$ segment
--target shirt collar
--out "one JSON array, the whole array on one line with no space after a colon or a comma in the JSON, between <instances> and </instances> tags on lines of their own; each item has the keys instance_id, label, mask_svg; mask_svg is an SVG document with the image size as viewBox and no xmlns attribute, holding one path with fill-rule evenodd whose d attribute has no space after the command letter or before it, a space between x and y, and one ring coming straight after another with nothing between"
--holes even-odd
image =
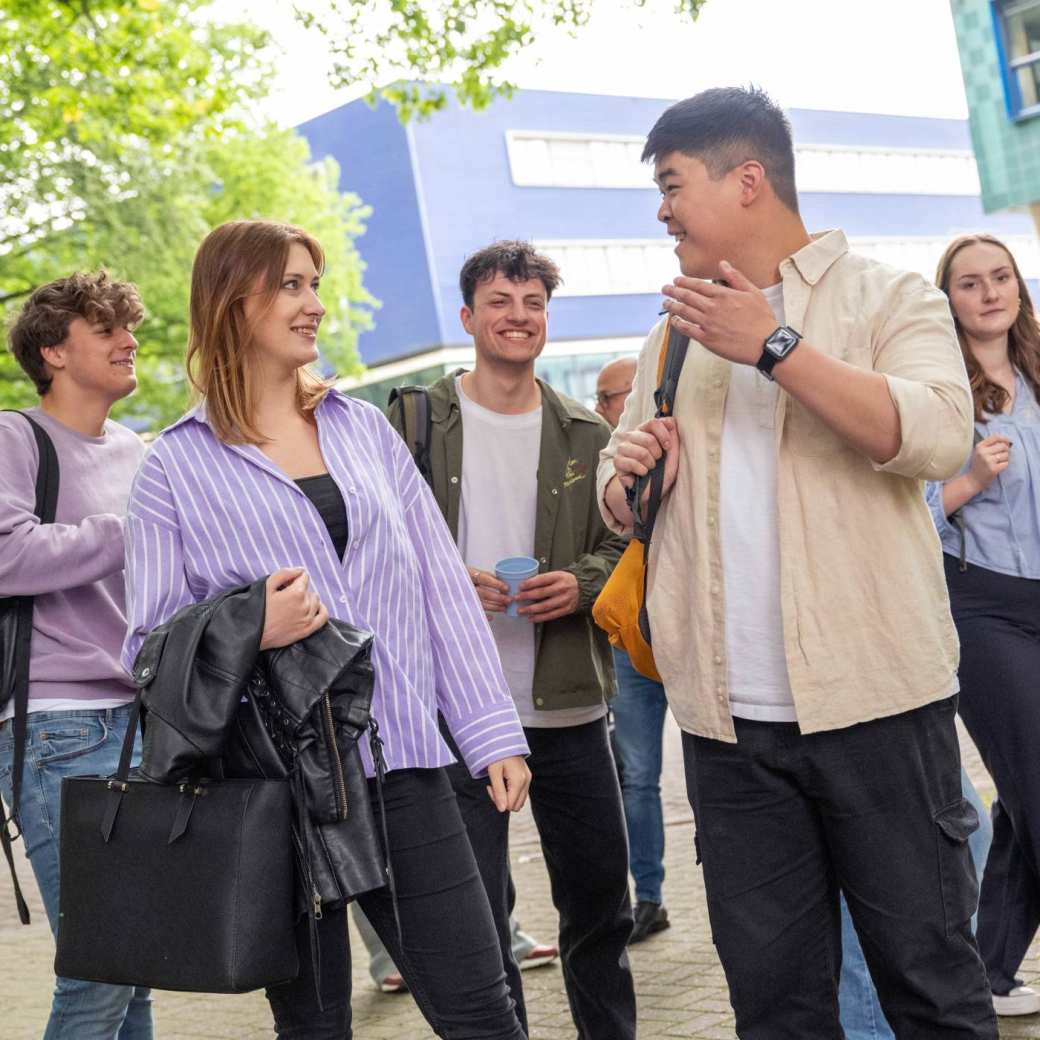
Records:
<instances>
[{"instance_id":1,"label":"shirt collar","mask_svg":"<svg viewBox=\"0 0 1040 1040\"><path fill-rule=\"evenodd\" d=\"M781 262L780 267L782 276L787 265L793 266L803 280L811 286L815 285L833 264L849 251L848 242L844 233L840 230L828 230L811 235L810 243Z\"/></svg>"},{"instance_id":2,"label":"shirt collar","mask_svg":"<svg viewBox=\"0 0 1040 1040\"><path fill-rule=\"evenodd\" d=\"M208 425L208 419L206 411L205 401L201 400L178 419L163 430L164 433L172 430L184 424L190 420L195 420Z\"/></svg>"}]
</instances>

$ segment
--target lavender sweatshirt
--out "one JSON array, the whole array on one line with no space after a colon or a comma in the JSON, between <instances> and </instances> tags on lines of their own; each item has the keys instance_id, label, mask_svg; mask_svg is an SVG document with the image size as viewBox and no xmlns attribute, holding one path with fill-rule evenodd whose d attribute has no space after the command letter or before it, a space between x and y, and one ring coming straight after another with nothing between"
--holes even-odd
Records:
<instances>
[{"instance_id":1,"label":"lavender sweatshirt","mask_svg":"<svg viewBox=\"0 0 1040 1040\"><path fill-rule=\"evenodd\" d=\"M26 411L50 434L59 460L60 484L55 524L41 525L33 512L38 455L32 429L21 416L0 412L0 596L31 595L35 598L30 674L30 711L42 709L41 700L72 700L84 703L131 699L133 688L118 659L126 628L123 570L124 562L123 527L131 482L145 451L138 435L110 419L101 437L88 437L71 430L35 407Z\"/></svg>"}]
</instances>

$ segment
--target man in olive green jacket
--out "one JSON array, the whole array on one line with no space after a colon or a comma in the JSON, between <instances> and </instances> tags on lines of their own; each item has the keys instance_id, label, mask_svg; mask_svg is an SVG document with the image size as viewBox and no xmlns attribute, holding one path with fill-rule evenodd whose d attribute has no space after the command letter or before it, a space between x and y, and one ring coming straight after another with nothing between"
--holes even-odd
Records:
<instances>
[{"instance_id":1,"label":"man in olive green jacket","mask_svg":"<svg viewBox=\"0 0 1040 1040\"><path fill-rule=\"evenodd\" d=\"M607 738L606 701L614 691L609 643L591 619L591 608L626 544L604 526L594 484L599 453L609 440L610 430L595 414L534 378L534 364L546 341L548 301L560 278L554 263L524 243L500 241L469 258L460 274L463 326L473 336L477 361L472 372L460 370L439 380L427 392L431 421L428 478L483 603L531 750L531 802L560 916L560 950L572 1013L581 1040L635 1038L635 998L625 947L632 925L627 876L627 846L620 792ZM508 870L508 815L497 812L480 781L456 765L450 772L496 921L512 993L525 1023L519 972L510 954L509 917L515 897ZM522 582L515 596L495 574L495 563L506 557L532 557L538 573ZM411 444L416 437L398 400L391 408L390 419Z\"/></svg>"}]
</instances>

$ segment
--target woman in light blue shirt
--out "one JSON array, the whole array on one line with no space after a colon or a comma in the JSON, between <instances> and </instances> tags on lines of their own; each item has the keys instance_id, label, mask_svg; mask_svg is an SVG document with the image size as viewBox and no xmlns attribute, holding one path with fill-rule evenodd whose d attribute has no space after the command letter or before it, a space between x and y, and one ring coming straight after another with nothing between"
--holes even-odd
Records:
<instances>
[{"instance_id":1,"label":"woman in light blue shirt","mask_svg":"<svg viewBox=\"0 0 1040 1040\"><path fill-rule=\"evenodd\" d=\"M992 809L993 841L982 880L977 935L998 1015L1013 1015L1040 1012L1040 995L1015 976L1040 923L1040 330L1026 284L1011 253L999 240L985 235L959 237L949 245L940 263L937 281L950 299L974 398L976 444L961 473L943 484L929 485L927 495L942 542L951 605L961 643L959 711L996 785L998 798Z\"/></svg>"}]
</instances>

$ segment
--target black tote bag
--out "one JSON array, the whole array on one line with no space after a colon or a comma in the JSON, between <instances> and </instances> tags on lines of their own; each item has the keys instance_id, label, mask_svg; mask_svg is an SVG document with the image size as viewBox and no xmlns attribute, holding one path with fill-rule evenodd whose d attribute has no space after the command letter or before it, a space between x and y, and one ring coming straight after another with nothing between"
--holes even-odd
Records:
<instances>
[{"instance_id":1,"label":"black tote bag","mask_svg":"<svg viewBox=\"0 0 1040 1040\"><path fill-rule=\"evenodd\" d=\"M127 777L141 706L137 696L117 773L112 777L67 777L62 783L60 837L60 910L55 971L60 976L105 983L197 992L244 992L295 978L299 972L294 930L290 786L285 780L228 780L167 785Z\"/></svg>"}]
</instances>

